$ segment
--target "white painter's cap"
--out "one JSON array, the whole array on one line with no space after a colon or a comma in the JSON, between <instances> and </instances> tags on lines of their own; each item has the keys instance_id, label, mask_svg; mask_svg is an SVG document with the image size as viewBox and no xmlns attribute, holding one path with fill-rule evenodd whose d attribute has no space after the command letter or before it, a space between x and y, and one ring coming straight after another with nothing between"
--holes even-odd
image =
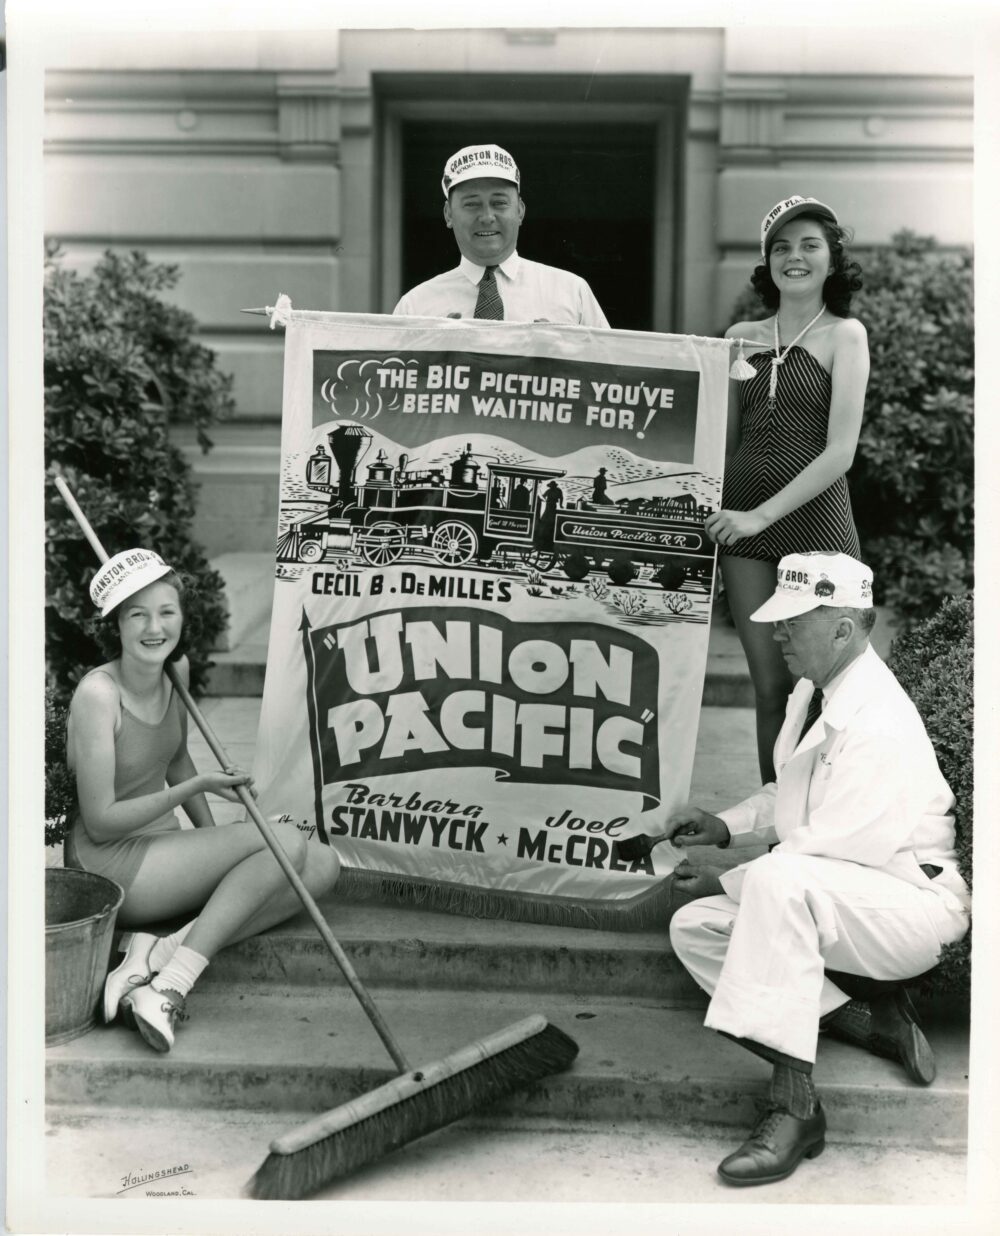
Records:
<instances>
[{"instance_id":1,"label":"white painter's cap","mask_svg":"<svg viewBox=\"0 0 1000 1236\"><path fill-rule=\"evenodd\" d=\"M768 244L776 230L792 219L804 214L812 214L838 224L837 214L828 206L811 197L794 195L779 202L767 213L762 221L760 233L761 255L766 259Z\"/></svg>"},{"instance_id":2,"label":"white painter's cap","mask_svg":"<svg viewBox=\"0 0 1000 1236\"><path fill-rule=\"evenodd\" d=\"M463 148L451 156L446 163L441 184L446 199L455 186L467 180L478 178L491 178L510 181L519 189L520 177L518 168L512 156L505 150L495 145L482 145Z\"/></svg>"},{"instance_id":3,"label":"white painter's cap","mask_svg":"<svg viewBox=\"0 0 1000 1236\"><path fill-rule=\"evenodd\" d=\"M864 609L873 607L873 573L869 567L847 554L814 552L786 555L778 563L776 588L772 596L749 616L755 622L775 622L789 619L823 606Z\"/></svg>"},{"instance_id":4,"label":"white painter's cap","mask_svg":"<svg viewBox=\"0 0 1000 1236\"><path fill-rule=\"evenodd\" d=\"M172 568L154 551L141 548L135 548L120 552L109 559L94 577L90 586L90 598L104 617L130 596L169 573Z\"/></svg>"}]
</instances>

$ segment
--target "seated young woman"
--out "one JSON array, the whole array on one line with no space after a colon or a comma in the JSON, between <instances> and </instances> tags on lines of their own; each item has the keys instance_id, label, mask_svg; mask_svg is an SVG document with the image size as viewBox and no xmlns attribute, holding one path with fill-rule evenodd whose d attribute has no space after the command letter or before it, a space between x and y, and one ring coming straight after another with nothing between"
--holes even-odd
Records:
<instances>
[{"instance_id":1,"label":"seated young woman","mask_svg":"<svg viewBox=\"0 0 1000 1236\"><path fill-rule=\"evenodd\" d=\"M134 930L120 965L106 978L103 1018L110 1022L120 1012L154 1050L167 1051L173 1046L175 1022L185 1016L185 998L217 950L264 931L297 913L301 904L255 825L243 822L216 828L205 794L239 802L236 786L253 787L249 774L236 767L199 774L187 749L187 714L167 674L167 664L174 661L181 681L187 686L189 669L183 650L185 584L180 576L153 551L133 548L113 556L93 579L89 595L100 611L99 636L110 659L80 680L69 708L66 761L76 777L78 806L66 844L65 864L109 877L125 890L117 923ZM309 841L291 824L276 824L274 833L311 894L317 898L332 888L339 874L338 857L327 845ZM190 914L190 921L169 936L159 937L140 928ZM175 811L181 807L194 828L183 828Z\"/></svg>"}]
</instances>

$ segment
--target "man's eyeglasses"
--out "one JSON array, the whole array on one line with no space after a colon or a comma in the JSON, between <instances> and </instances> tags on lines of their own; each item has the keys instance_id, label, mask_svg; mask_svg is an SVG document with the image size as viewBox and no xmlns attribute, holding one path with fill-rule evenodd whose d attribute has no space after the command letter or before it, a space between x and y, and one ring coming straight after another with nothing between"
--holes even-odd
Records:
<instances>
[{"instance_id":1,"label":"man's eyeglasses","mask_svg":"<svg viewBox=\"0 0 1000 1236\"><path fill-rule=\"evenodd\" d=\"M813 610L788 620L778 620L771 624L774 631L788 637L804 625L809 625L809 621L814 621L824 607L818 607ZM838 617L835 613L832 617Z\"/></svg>"}]
</instances>

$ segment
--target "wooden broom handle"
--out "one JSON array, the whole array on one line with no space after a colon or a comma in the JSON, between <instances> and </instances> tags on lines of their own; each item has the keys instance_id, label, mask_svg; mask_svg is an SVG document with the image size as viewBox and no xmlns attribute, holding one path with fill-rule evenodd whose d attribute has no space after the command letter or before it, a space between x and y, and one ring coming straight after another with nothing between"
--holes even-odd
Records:
<instances>
[{"instance_id":1,"label":"wooden broom handle","mask_svg":"<svg viewBox=\"0 0 1000 1236\"><path fill-rule=\"evenodd\" d=\"M369 993L357 975L348 957L332 933L317 904L277 840L246 786L235 786L236 792L285 874L323 940L393 1060L401 1072L408 1072L410 1067ZM178 693L223 770L231 766L227 754L187 689L181 681L175 665L169 662L166 671Z\"/></svg>"},{"instance_id":2,"label":"wooden broom handle","mask_svg":"<svg viewBox=\"0 0 1000 1236\"><path fill-rule=\"evenodd\" d=\"M247 788L241 785L234 789L290 883L397 1067L404 1073L410 1071L410 1066L368 992L357 975L348 957L332 933L318 906L275 837ZM181 681L175 664L167 663L165 672L223 770L231 766L228 755L188 690ZM106 562L109 556L88 521L62 477L57 474L54 479L57 488L101 562Z\"/></svg>"}]
</instances>

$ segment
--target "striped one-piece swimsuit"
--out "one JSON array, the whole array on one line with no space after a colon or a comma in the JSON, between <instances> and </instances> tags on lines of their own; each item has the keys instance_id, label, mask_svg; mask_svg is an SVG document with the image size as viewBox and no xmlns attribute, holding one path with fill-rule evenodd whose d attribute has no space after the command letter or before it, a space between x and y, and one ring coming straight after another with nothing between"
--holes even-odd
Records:
<instances>
[{"instance_id":1,"label":"striped one-piece swimsuit","mask_svg":"<svg viewBox=\"0 0 1000 1236\"><path fill-rule=\"evenodd\" d=\"M725 470L722 508L745 511L754 509L779 491L821 453L826 446L832 385L831 376L809 351L793 344L779 369L774 412L769 411L769 384L773 349L747 356L757 375L741 383L740 445ZM722 551L732 556L777 562L785 554L815 551L841 552L860 559L860 547L852 514L846 478L841 475L825 490L754 536L742 538Z\"/></svg>"}]
</instances>

